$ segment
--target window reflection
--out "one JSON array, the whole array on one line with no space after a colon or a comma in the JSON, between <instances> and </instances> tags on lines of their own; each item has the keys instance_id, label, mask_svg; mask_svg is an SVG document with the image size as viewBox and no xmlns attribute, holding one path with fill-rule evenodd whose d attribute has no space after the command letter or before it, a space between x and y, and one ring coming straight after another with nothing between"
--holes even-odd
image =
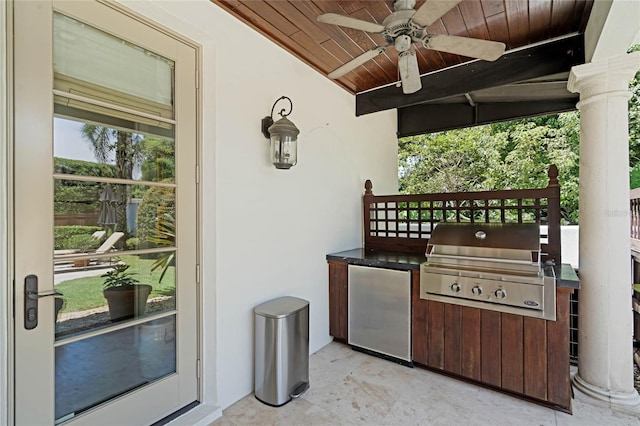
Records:
<instances>
[{"instance_id":1,"label":"window reflection","mask_svg":"<svg viewBox=\"0 0 640 426\"><path fill-rule=\"evenodd\" d=\"M106 253L112 251L134 250L173 246L175 241L175 188L162 186L128 185L58 179L54 180L54 247L56 256L83 253ZM121 236L116 239L115 234Z\"/></svg>"},{"instance_id":2,"label":"window reflection","mask_svg":"<svg viewBox=\"0 0 640 426\"><path fill-rule=\"evenodd\" d=\"M79 333L90 331L119 322L163 312L168 312L176 309L175 298L176 287L175 268L173 261L174 252L164 252L144 255L121 255L93 260L89 267L77 268L58 268L54 276L55 289L63 295L56 297L56 339ZM117 305L121 301L110 301L110 295L104 292L111 286L111 290L120 293L126 293L130 284L131 295L123 295L124 307Z\"/></svg>"},{"instance_id":3,"label":"window reflection","mask_svg":"<svg viewBox=\"0 0 640 426\"><path fill-rule=\"evenodd\" d=\"M71 418L112 398L176 372L176 327L175 314L146 322L142 324L59 346L55 348L56 380L55 418L60 421Z\"/></svg>"},{"instance_id":4,"label":"window reflection","mask_svg":"<svg viewBox=\"0 0 640 426\"><path fill-rule=\"evenodd\" d=\"M173 139L128 131L112 127L56 117L54 121L54 171L60 173L93 177L104 177L150 181L155 182L175 182L175 145Z\"/></svg>"}]
</instances>

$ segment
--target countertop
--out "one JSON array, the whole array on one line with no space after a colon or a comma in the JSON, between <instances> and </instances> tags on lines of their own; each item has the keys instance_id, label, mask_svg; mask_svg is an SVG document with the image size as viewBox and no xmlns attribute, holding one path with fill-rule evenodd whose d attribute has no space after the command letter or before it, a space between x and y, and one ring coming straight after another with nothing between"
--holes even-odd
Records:
<instances>
[{"instance_id":1,"label":"countertop","mask_svg":"<svg viewBox=\"0 0 640 426\"><path fill-rule=\"evenodd\" d=\"M556 278L556 287L562 287L576 289L580 289L580 284L579 279L576 272L570 264L563 264L554 266L554 271Z\"/></svg>"},{"instance_id":2,"label":"countertop","mask_svg":"<svg viewBox=\"0 0 640 426\"><path fill-rule=\"evenodd\" d=\"M381 267L402 270L420 270L420 264L426 261L426 257L423 254L401 253L389 251L365 251L362 247L325 255L327 260L343 262L354 265L377 267Z\"/></svg>"},{"instance_id":3,"label":"countertop","mask_svg":"<svg viewBox=\"0 0 640 426\"><path fill-rule=\"evenodd\" d=\"M420 264L426 261L425 254L403 253L388 251L366 251L362 248L354 248L356 249L347 250L326 255L326 260L331 261L344 262L353 265L376 267L400 270L420 270ZM566 288L579 289L579 279L573 267L569 264L554 265L554 271L556 278L556 286Z\"/></svg>"}]
</instances>

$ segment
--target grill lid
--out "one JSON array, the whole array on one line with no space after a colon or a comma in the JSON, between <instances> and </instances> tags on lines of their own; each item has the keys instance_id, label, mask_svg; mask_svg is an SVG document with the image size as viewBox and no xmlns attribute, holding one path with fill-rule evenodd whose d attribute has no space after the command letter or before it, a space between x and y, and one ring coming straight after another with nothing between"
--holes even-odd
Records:
<instances>
[{"instance_id":1,"label":"grill lid","mask_svg":"<svg viewBox=\"0 0 640 426\"><path fill-rule=\"evenodd\" d=\"M426 253L429 264L433 266L472 268L488 270L516 272L528 274L538 274L540 270L540 236L539 223L438 223L434 229L428 242Z\"/></svg>"}]
</instances>

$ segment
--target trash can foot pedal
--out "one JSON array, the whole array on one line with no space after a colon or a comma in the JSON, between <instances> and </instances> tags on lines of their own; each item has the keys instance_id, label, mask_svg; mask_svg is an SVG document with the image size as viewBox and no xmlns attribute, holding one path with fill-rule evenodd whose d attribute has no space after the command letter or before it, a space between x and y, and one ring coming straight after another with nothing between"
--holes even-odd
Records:
<instances>
[{"instance_id":1,"label":"trash can foot pedal","mask_svg":"<svg viewBox=\"0 0 640 426\"><path fill-rule=\"evenodd\" d=\"M302 394L308 390L309 386L309 382L304 382L295 388L293 392L289 395L291 398L295 399L299 398Z\"/></svg>"}]
</instances>

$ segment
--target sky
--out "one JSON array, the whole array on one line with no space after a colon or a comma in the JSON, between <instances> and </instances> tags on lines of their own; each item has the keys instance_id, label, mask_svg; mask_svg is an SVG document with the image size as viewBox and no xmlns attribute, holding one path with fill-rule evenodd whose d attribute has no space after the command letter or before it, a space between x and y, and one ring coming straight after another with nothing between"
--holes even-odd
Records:
<instances>
[{"instance_id":1,"label":"sky","mask_svg":"<svg viewBox=\"0 0 640 426\"><path fill-rule=\"evenodd\" d=\"M83 123L62 118L54 117L54 156L63 158L96 162L90 143L83 138L80 131Z\"/></svg>"}]
</instances>

